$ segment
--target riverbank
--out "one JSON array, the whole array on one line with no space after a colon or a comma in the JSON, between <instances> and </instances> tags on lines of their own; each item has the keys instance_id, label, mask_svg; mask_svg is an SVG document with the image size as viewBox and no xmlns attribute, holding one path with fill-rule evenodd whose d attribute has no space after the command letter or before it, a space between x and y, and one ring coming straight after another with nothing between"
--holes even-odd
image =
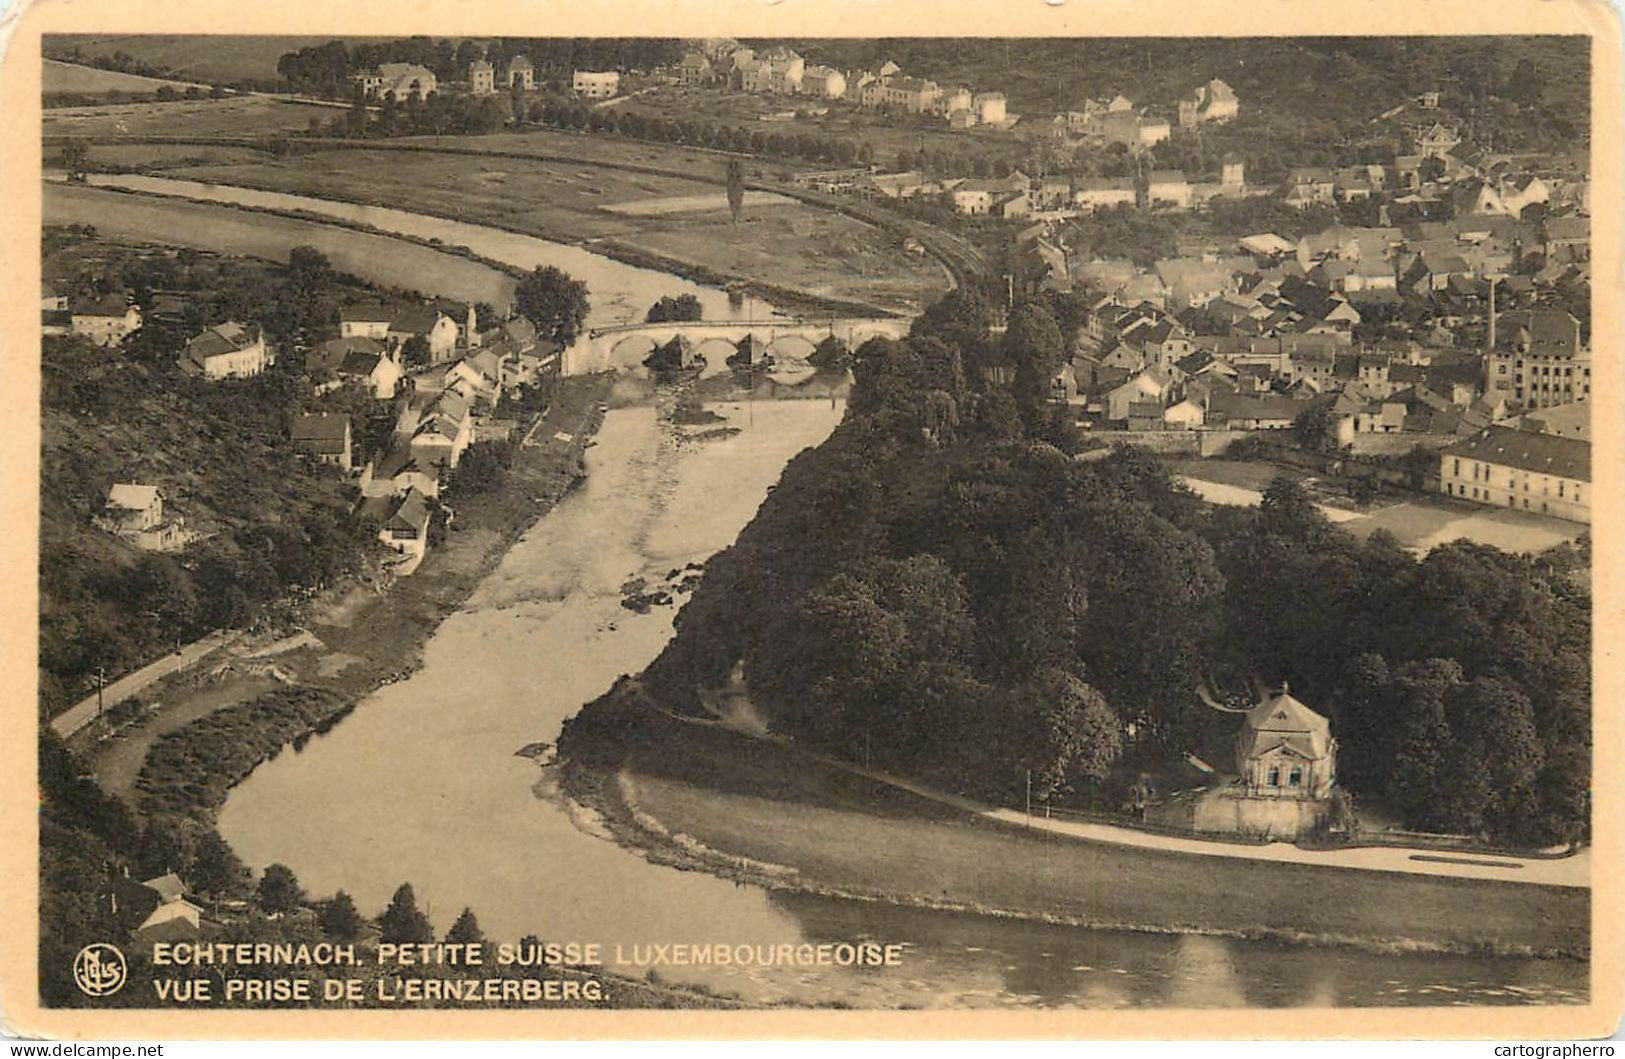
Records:
<instances>
[{"instance_id":1,"label":"riverbank","mask_svg":"<svg viewBox=\"0 0 1625 1059\"><path fill-rule=\"evenodd\" d=\"M220 713L258 699L267 689L268 676L284 687L313 689L331 704L277 740L276 747L308 734L340 708L346 709L379 686L402 678L417 666L422 645L444 617L457 609L518 538L580 483L585 473L582 456L600 422L612 382L608 375L563 379L552 405L542 419L536 444L520 447L502 488L458 500L455 526L410 578L395 581L386 591L355 582L339 586L306 604L302 625L309 635L288 651L267 657L252 657L276 632L244 638L208 669L177 674L147 696L155 705L104 739L92 740L93 731L75 742L90 756L94 775L110 790L144 809L135 793L149 750L161 740L187 741L204 735L198 727ZM270 751L221 784L208 754L202 756L206 774L185 776L206 819L236 782ZM251 740L264 718L249 717L241 737ZM174 717L188 717L188 722L175 726ZM147 785L173 777L154 776Z\"/></svg>"},{"instance_id":2,"label":"riverbank","mask_svg":"<svg viewBox=\"0 0 1625 1059\"><path fill-rule=\"evenodd\" d=\"M572 759L562 765L564 791L600 816L616 839L652 861L773 889L1091 928L1255 939L1312 946L1341 946L1379 953L1443 953L1585 959L1588 953L1589 893L1576 889L1235 860L1111 845L992 821L827 764L777 744L635 708L617 712L617 726L571 742Z\"/></svg>"}]
</instances>

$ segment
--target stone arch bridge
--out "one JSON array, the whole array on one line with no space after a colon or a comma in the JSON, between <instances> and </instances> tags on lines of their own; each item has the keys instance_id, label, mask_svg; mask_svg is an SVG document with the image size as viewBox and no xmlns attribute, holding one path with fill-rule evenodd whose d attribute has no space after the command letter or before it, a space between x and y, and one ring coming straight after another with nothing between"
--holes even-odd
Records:
<instances>
[{"instance_id":1,"label":"stone arch bridge","mask_svg":"<svg viewBox=\"0 0 1625 1059\"><path fill-rule=\"evenodd\" d=\"M833 334L853 350L872 338L901 338L909 332L910 320L898 317L860 318L773 318L749 321L711 321L644 323L606 326L589 330L567 351L563 372L571 374L639 366L651 351L682 334L710 361L715 353L724 358L748 335L754 335L766 344L769 354L782 359L803 359L823 339Z\"/></svg>"}]
</instances>

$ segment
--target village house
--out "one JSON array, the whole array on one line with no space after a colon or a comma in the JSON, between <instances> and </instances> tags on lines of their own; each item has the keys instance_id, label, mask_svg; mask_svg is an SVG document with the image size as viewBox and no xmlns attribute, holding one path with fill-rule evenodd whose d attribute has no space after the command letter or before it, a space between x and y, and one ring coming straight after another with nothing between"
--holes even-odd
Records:
<instances>
[{"instance_id":1,"label":"village house","mask_svg":"<svg viewBox=\"0 0 1625 1059\"><path fill-rule=\"evenodd\" d=\"M103 347L116 346L142 325L142 315L127 293L115 293L93 298L75 298L71 309L70 328L73 334L84 336Z\"/></svg>"},{"instance_id":2,"label":"village house","mask_svg":"<svg viewBox=\"0 0 1625 1059\"><path fill-rule=\"evenodd\" d=\"M380 98L389 97L400 103L412 98L424 99L436 91L437 83L435 73L418 64L401 62L382 63L374 70L355 75L351 79L359 84L364 94Z\"/></svg>"},{"instance_id":3,"label":"village house","mask_svg":"<svg viewBox=\"0 0 1625 1059\"><path fill-rule=\"evenodd\" d=\"M1443 160L1461 143L1461 138L1452 130L1440 123L1436 122L1416 136L1417 152L1424 158L1437 158Z\"/></svg>"},{"instance_id":4,"label":"village house","mask_svg":"<svg viewBox=\"0 0 1625 1059\"><path fill-rule=\"evenodd\" d=\"M362 498L376 498L402 496L412 489L428 497L439 497L440 469L419 459L411 452L410 439L401 435L394 435L383 454L367 461L358 479L358 487Z\"/></svg>"},{"instance_id":5,"label":"village house","mask_svg":"<svg viewBox=\"0 0 1625 1059\"><path fill-rule=\"evenodd\" d=\"M379 541L410 559L421 560L428 549L428 531L433 512L432 501L414 489L410 489L397 500L380 499L364 501L363 511L372 512L382 509L384 513L378 535Z\"/></svg>"},{"instance_id":6,"label":"village house","mask_svg":"<svg viewBox=\"0 0 1625 1059\"><path fill-rule=\"evenodd\" d=\"M606 99L615 96L619 91L620 74L616 71L593 71L575 70L572 77L572 92L578 96L590 99Z\"/></svg>"},{"instance_id":7,"label":"village house","mask_svg":"<svg viewBox=\"0 0 1625 1059\"><path fill-rule=\"evenodd\" d=\"M814 65L805 67L800 83L800 93L824 99L840 99L845 95L847 86L845 75L838 70L826 66Z\"/></svg>"},{"instance_id":8,"label":"village house","mask_svg":"<svg viewBox=\"0 0 1625 1059\"><path fill-rule=\"evenodd\" d=\"M121 865L112 872L111 884L102 896L105 914L130 934L131 940L140 944L186 941L198 938L203 928L202 907L188 899L184 885L177 875L171 872L140 882L130 878L128 867Z\"/></svg>"},{"instance_id":9,"label":"village house","mask_svg":"<svg viewBox=\"0 0 1625 1059\"><path fill-rule=\"evenodd\" d=\"M1072 196L1074 206L1087 211L1118 206L1134 206L1137 202L1137 192L1133 178L1085 178L1079 180Z\"/></svg>"},{"instance_id":10,"label":"village house","mask_svg":"<svg viewBox=\"0 0 1625 1059\"><path fill-rule=\"evenodd\" d=\"M1152 209L1161 206L1179 209L1188 209L1191 201L1190 186L1183 172L1178 170L1154 170L1149 174L1146 192L1146 205Z\"/></svg>"},{"instance_id":11,"label":"village house","mask_svg":"<svg viewBox=\"0 0 1625 1059\"><path fill-rule=\"evenodd\" d=\"M446 361L455 355L460 331L459 324L434 305L410 305L389 308L374 302L344 306L340 318L340 334L344 338L364 337L385 343L387 348L396 349L414 337L422 337L426 343L430 365Z\"/></svg>"},{"instance_id":12,"label":"village house","mask_svg":"<svg viewBox=\"0 0 1625 1059\"><path fill-rule=\"evenodd\" d=\"M1548 262L1559 261L1587 261L1590 257L1590 223L1588 217L1576 215L1547 217L1541 224L1540 241L1541 250Z\"/></svg>"},{"instance_id":13,"label":"village house","mask_svg":"<svg viewBox=\"0 0 1625 1059\"><path fill-rule=\"evenodd\" d=\"M179 517L166 516L162 491L156 486L133 483L117 483L110 488L101 513L95 521L99 528L116 535L142 550L165 552L179 550L190 539Z\"/></svg>"},{"instance_id":14,"label":"village house","mask_svg":"<svg viewBox=\"0 0 1625 1059\"><path fill-rule=\"evenodd\" d=\"M347 473L352 469L352 442L350 417L342 414L317 413L296 415L290 429L291 440L296 450L323 463L335 465Z\"/></svg>"},{"instance_id":15,"label":"village house","mask_svg":"<svg viewBox=\"0 0 1625 1059\"><path fill-rule=\"evenodd\" d=\"M1235 119L1239 113L1239 100L1234 91L1226 82L1216 78L1194 90L1190 98L1179 102L1179 120L1182 127L1191 128L1199 124L1210 122L1223 123Z\"/></svg>"},{"instance_id":16,"label":"village house","mask_svg":"<svg viewBox=\"0 0 1625 1059\"><path fill-rule=\"evenodd\" d=\"M899 75L880 78L864 87L863 105L868 108L892 110L916 114L931 113L942 93L941 89L934 81Z\"/></svg>"},{"instance_id":17,"label":"village house","mask_svg":"<svg viewBox=\"0 0 1625 1059\"><path fill-rule=\"evenodd\" d=\"M519 55L512 58L506 66L503 82L505 86L510 89L517 87L525 91L529 91L535 89L535 75L533 63L525 55Z\"/></svg>"},{"instance_id":18,"label":"village house","mask_svg":"<svg viewBox=\"0 0 1625 1059\"><path fill-rule=\"evenodd\" d=\"M1305 407L1303 402L1284 395L1264 395L1240 393L1214 394L1209 404L1208 413L1209 425L1231 430L1251 431L1264 430L1288 430Z\"/></svg>"},{"instance_id":19,"label":"village house","mask_svg":"<svg viewBox=\"0 0 1625 1059\"><path fill-rule=\"evenodd\" d=\"M369 389L377 400L388 400L396 395L403 372L398 352L385 346L381 341L366 337L343 337L325 342L306 356L306 373L314 380L318 394L343 385L358 385Z\"/></svg>"},{"instance_id":20,"label":"village house","mask_svg":"<svg viewBox=\"0 0 1625 1059\"><path fill-rule=\"evenodd\" d=\"M179 355L179 365L184 372L213 380L253 377L264 371L271 361L263 335L257 325L244 325L231 320L204 331L189 342Z\"/></svg>"},{"instance_id":21,"label":"village house","mask_svg":"<svg viewBox=\"0 0 1625 1059\"><path fill-rule=\"evenodd\" d=\"M1443 450L1440 456L1440 489L1445 495L1493 506L1550 515L1576 522L1590 523L1590 441L1581 438L1494 425Z\"/></svg>"},{"instance_id":22,"label":"village house","mask_svg":"<svg viewBox=\"0 0 1625 1059\"><path fill-rule=\"evenodd\" d=\"M1125 423L1130 419L1131 406L1154 402L1160 410L1167 402L1167 398L1171 390L1171 381L1167 374L1155 367L1139 372L1105 394L1105 414L1108 421Z\"/></svg>"},{"instance_id":23,"label":"village house","mask_svg":"<svg viewBox=\"0 0 1625 1059\"><path fill-rule=\"evenodd\" d=\"M487 95L495 93L495 76L493 64L483 59L472 61L469 67L469 90L472 95Z\"/></svg>"},{"instance_id":24,"label":"village house","mask_svg":"<svg viewBox=\"0 0 1625 1059\"><path fill-rule=\"evenodd\" d=\"M469 402L454 390L437 393L414 394L405 401L397 418L395 432L408 438L412 454L426 464L450 470L455 469L463 453L472 441L475 425Z\"/></svg>"},{"instance_id":25,"label":"village house","mask_svg":"<svg viewBox=\"0 0 1625 1059\"><path fill-rule=\"evenodd\" d=\"M677 66L676 71L679 83L688 86L695 86L707 84L714 78L712 62L702 51L692 50L685 53Z\"/></svg>"}]
</instances>

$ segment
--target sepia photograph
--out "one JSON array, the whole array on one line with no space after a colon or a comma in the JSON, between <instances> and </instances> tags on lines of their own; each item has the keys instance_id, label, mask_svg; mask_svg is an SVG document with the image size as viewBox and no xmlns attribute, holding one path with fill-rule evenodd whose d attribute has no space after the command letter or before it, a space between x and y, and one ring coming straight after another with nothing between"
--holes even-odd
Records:
<instances>
[{"instance_id":1,"label":"sepia photograph","mask_svg":"<svg viewBox=\"0 0 1625 1059\"><path fill-rule=\"evenodd\" d=\"M14 474L29 552L11 621L38 656L11 679L22 730L7 758L38 774L15 864L37 896L37 940L6 981L41 1011L299 1011L315 1025L348 1012L1022 1012L1576 1011L1618 1000L1592 976L1598 889L1596 791L1619 746L1594 753L1593 557L1604 494L1592 474L1593 343L1617 358L1618 320L1592 314L1593 260L1617 283L1619 184L1597 181L1592 137L1618 138L1615 95L1593 98L1592 32L1489 33L1462 21L1432 33L1202 36L1065 34L819 33L654 35L602 10L599 33L477 33L449 18L383 33L49 32L16 39L39 69L38 101L7 98L38 219L39 320L8 319L9 355L38 362L37 470ZM1597 436L1617 465L1619 408L1603 408Z\"/></svg>"}]
</instances>

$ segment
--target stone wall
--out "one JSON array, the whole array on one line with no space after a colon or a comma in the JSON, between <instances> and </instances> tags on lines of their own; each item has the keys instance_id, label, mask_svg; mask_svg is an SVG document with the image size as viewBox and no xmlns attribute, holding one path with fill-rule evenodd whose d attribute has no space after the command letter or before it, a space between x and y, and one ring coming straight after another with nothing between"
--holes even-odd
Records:
<instances>
[{"instance_id":1,"label":"stone wall","mask_svg":"<svg viewBox=\"0 0 1625 1059\"><path fill-rule=\"evenodd\" d=\"M1263 835L1267 833L1271 838L1291 839L1314 830L1329 812L1329 802L1322 800L1252 797L1233 789L1221 789L1208 792L1195 802L1192 808L1192 828L1199 832Z\"/></svg>"}]
</instances>

